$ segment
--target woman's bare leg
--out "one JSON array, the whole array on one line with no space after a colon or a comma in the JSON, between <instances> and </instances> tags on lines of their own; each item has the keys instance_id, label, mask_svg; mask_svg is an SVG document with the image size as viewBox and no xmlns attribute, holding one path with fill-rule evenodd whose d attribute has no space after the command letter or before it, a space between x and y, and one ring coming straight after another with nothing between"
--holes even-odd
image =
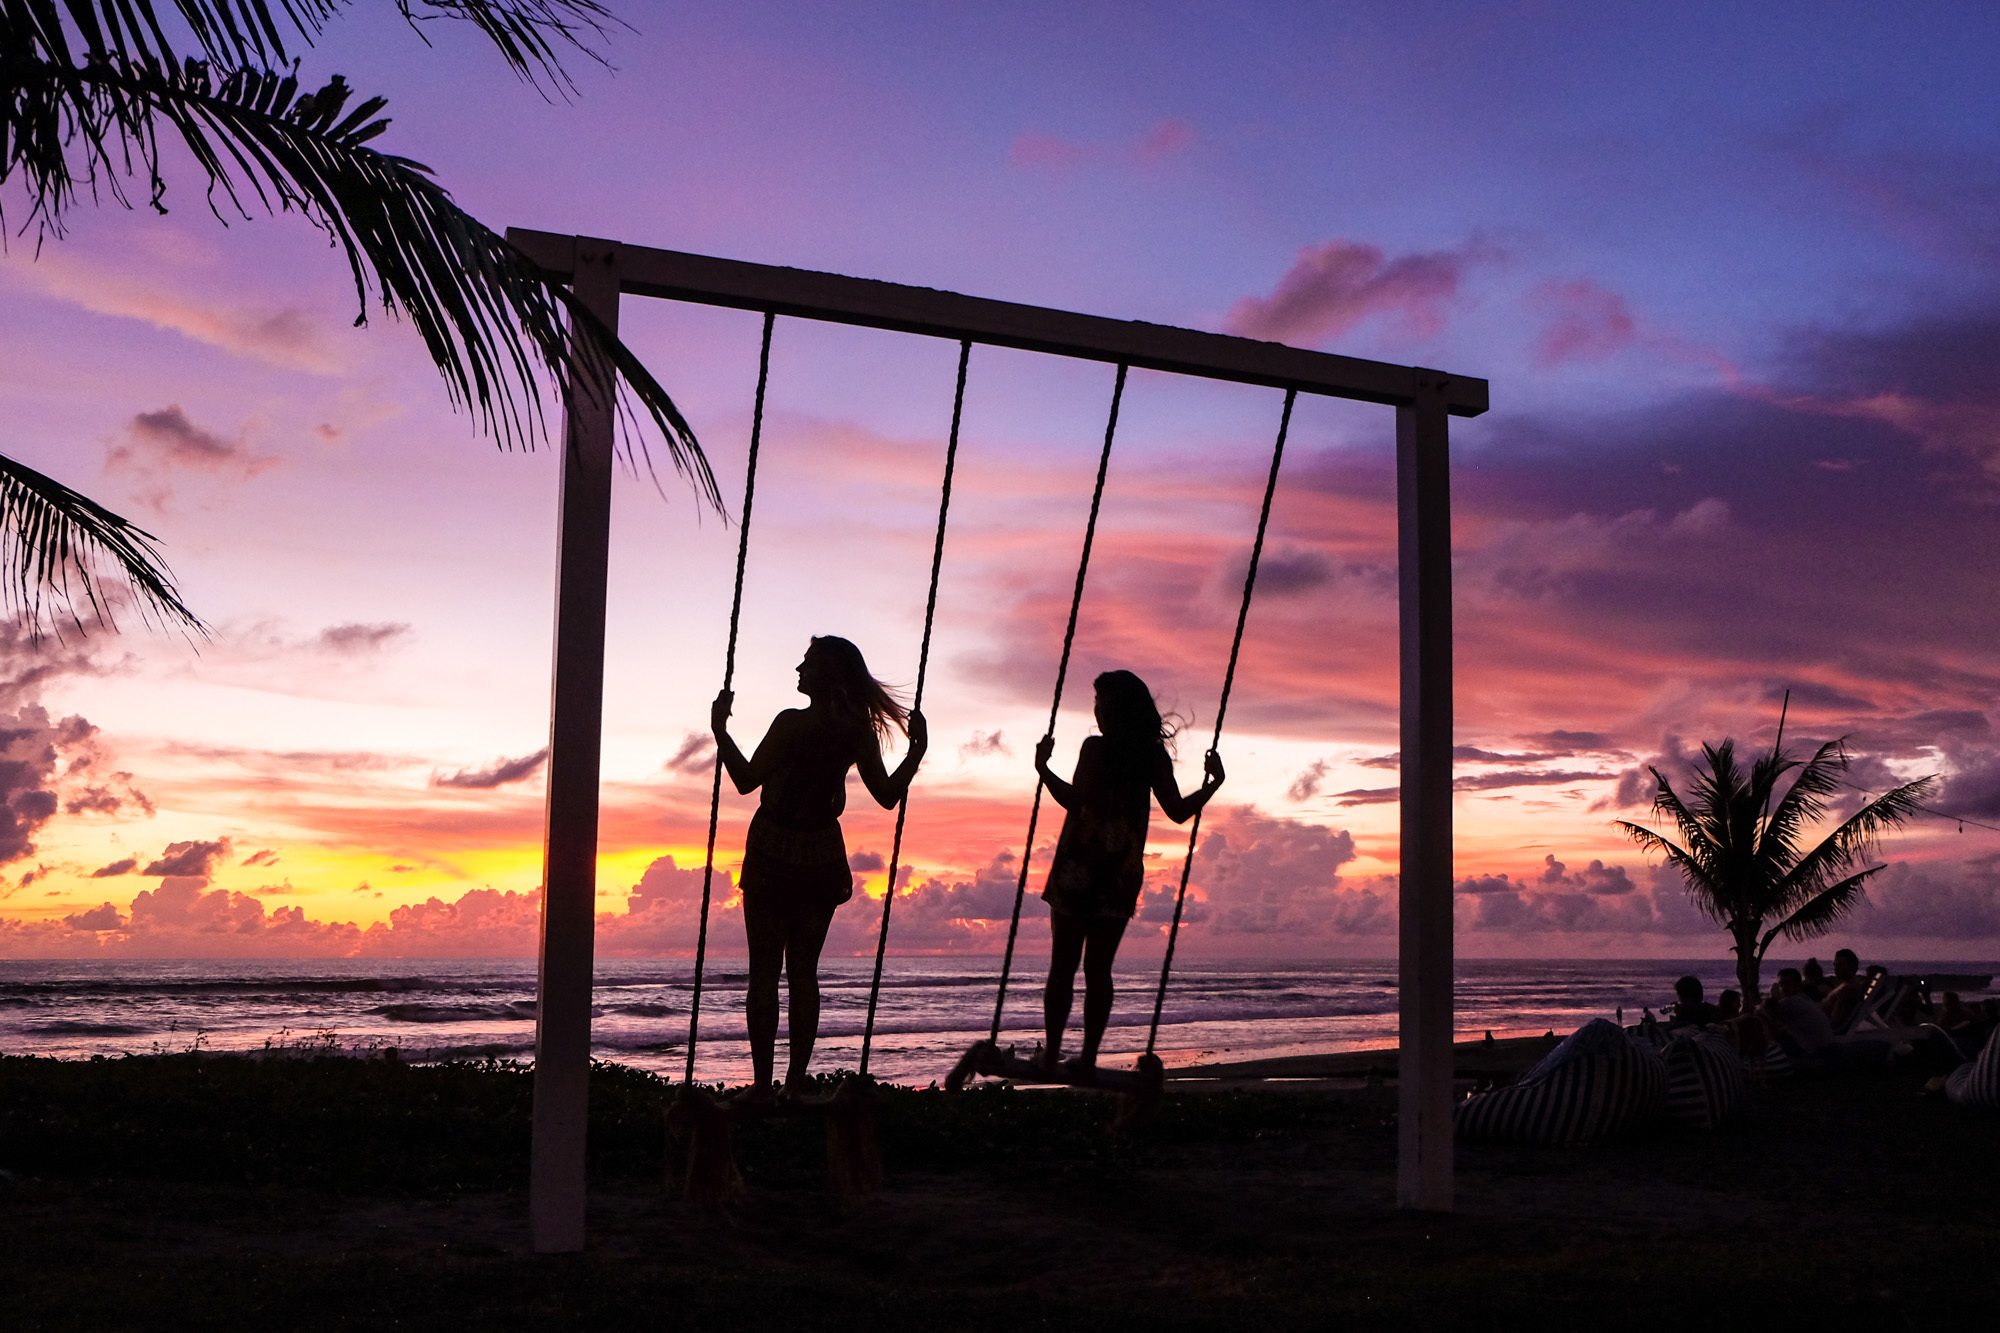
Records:
<instances>
[{"instance_id":1,"label":"woman's bare leg","mask_svg":"<svg viewBox=\"0 0 2000 1333\"><path fill-rule=\"evenodd\" d=\"M770 1087L774 1071L774 1056L779 1008L778 984L787 953L784 916L764 905L759 895L745 895L743 913L749 957L745 1010L753 1067L753 1086L760 1094Z\"/></svg>"},{"instance_id":2,"label":"woman's bare leg","mask_svg":"<svg viewBox=\"0 0 2000 1333\"><path fill-rule=\"evenodd\" d=\"M1059 911L1051 911L1052 951L1050 969L1044 992L1045 1043L1043 1049L1043 1061L1052 1067L1058 1060L1064 1034L1073 1003L1074 977L1083 956L1087 932L1085 919Z\"/></svg>"},{"instance_id":3,"label":"woman's bare leg","mask_svg":"<svg viewBox=\"0 0 2000 1333\"><path fill-rule=\"evenodd\" d=\"M1078 1060L1087 1067L1094 1066L1111 1012L1115 993L1112 966L1128 921L1121 918L1092 918L1087 921L1083 955L1086 989L1084 1009L1084 1039Z\"/></svg>"},{"instance_id":4,"label":"woman's bare leg","mask_svg":"<svg viewBox=\"0 0 2000 1333\"><path fill-rule=\"evenodd\" d=\"M788 995L788 1061L787 1088L796 1091L804 1086L818 1033L821 1001L817 967L834 911L833 907L804 909L792 914L785 927L785 966Z\"/></svg>"}]
</instances>

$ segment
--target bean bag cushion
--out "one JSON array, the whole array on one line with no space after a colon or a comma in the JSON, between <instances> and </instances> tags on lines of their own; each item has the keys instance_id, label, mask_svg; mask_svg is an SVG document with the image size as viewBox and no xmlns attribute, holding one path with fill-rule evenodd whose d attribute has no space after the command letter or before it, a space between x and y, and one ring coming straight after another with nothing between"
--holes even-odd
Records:
<instances>
[{"instance_id":1,"label":"bean bag cushion","mask_svg":"<svg viewBox=\"0 0 2000 1333\"><path fill-rule=\"evenodd\" d=\"M1947 1078L1945 1091L1949 1100L1958 1104L2000 1109L2000 1029L1996 1029L1976 1059L1959 1066Z\"/></svg>"},{"instance_id":2,"label":"bean bag cushion","mask_svg":"<svg viewBox=\"0 0 2000 1333\"><path fill-rule=\"evenodd\" d=\"M1665 1115L1670 1122L1690 1128L1713 1129L1733 1116L1743 1104L1747 1086L1744 1065L1726 1034L1702 1031L1677 1035L1668 1041L1661 1052L1666 1072Z\"/></svg>"},{"instance_id":3,"label":"bean bag cushion","mask_svg":"<svg viewBox=\"0 0 2000 1333\"><path fill-rule=\"evenodd\" d=\"M1744 1058L1745 1070L1752 1080L1762 1083L1793 1077L1795 1066L1790 1056L1777 1044L1771 1043L1762 1053Z\"/></svg>"},{"instance_id":4,"label":"bean bag cushion","mask_svg":"<svg viewBox=\"0 0 2000 1333\"><path fill-rule=\"evenodd\" d=\"M1667 1073L1658 1052L1628 1036L1618 1024L1596 1018L1568 1037L1513 1085L1469 1097L1458 1105L1455 1120L1457 1134L1465 1140L1540 1146L1589 1145L1613 1137L1663 1108Z\"/></svg>"}]
</instances>

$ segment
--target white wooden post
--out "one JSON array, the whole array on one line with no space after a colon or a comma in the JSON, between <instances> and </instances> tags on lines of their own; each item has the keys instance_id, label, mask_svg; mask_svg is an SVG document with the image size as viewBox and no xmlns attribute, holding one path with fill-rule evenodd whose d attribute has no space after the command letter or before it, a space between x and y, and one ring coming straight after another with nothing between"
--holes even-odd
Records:
<instances>
[{"instance_id":1,"label":"white wooden post","mask_svg":"<svg viewBox=\"0 0 2000 1333\"><path fill-rule=\"evenodd\" d=\"M529 1205L532 1248L541 1253L578 1251L584 1246L585 1167L604 650L615 400L608 372L594 389L575 382L566 385L549 757L547 771L544 891L539 966ZM615 332L621 283L616 245L579 238L572 275L573 289L580 302Z\"/></svg>"},{"instance_id":2,"label":"white wooden post","mask_svg":"<svg viewBox=\"0 0 2000 1333\"><path fill-rule=\"evenodd\" d=\"M1397 448L1401 674L1398 1204L1406 1208L1449 1212L1453 1204L1452 1080L1453 1076L1452 637L1447 378L1435 372L1418 370L1416 399L1397 407Z\"/></svg>"}]
</instances>

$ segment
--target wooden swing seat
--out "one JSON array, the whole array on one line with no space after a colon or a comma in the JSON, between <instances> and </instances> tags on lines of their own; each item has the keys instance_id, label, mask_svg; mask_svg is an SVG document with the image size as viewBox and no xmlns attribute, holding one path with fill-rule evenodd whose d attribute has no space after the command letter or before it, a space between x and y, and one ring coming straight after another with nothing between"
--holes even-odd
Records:
<instances>
[{"instance_id":1,"label":"wooden swing seat","mask_svg":"<svg viewBox=\"0 0 2000 1333\"><path fill-rule=\"evenodd\" d=\"M1003 1048L991 1040L981 1040L970 1047L948 1076L944 1086L950 1091L960 1091L974 1074L1026 1084L1071 1086L1139 1094L1158 1093L1163 1086L1163 1068L1156 1057L1142 1056L1137 1068L1128 1070L1100 1066L1083 1067L1067 1061L1053 1065L1021 1056L1013 1046Z\"/></svg>"}]
</instances>

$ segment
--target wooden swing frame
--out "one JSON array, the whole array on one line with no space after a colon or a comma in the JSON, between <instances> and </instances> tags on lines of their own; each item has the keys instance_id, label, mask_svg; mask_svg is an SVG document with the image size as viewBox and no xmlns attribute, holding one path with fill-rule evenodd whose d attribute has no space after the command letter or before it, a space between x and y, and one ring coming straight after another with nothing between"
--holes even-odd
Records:
<instances>
[{"instance_id":1,"label":"wooden swing frame","mask_svg":"<svg viewBox=\"0 0 2000 1333\"><path fill-rule=\"evenodd\" d=\"M1453 1025L1451 592L1448 419L1487 411L1485 380L1175 327L1118 320L897 284L526 229L509 229L508 242L547 272L569 282L577 299L615 333L621 296L630 294L862 326L1382 404L1396 408L1401 738L1398 1205L1445 1212L1453 1201L1451 1093ZM610 505L616 425L612 395L566 386L529 1201L531 1241L536 1252L577 1252L585 1240L585 1163Z\"/></svg>"}]
</instances>

